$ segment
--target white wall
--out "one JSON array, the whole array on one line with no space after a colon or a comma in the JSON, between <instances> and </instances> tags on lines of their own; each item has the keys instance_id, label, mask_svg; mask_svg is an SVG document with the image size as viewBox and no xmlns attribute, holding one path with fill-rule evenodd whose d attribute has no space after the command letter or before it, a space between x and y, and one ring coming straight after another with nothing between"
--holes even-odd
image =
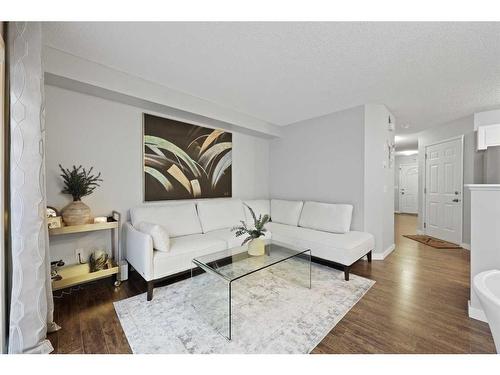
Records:
<instances>
[{"instance_id":1,"label":"white wall","mask_svg":"<svg viewBox=\"0 0 500 375\"><path fill-rule=\"evenodd\" d=\"M364 142L364 230L374 235L376 239L375 257L378 258L382 254L386 254L394 248L394 166L390 168L389 163L388 144L394 143L394 132L388 131L388 117L394 122L394 118L384 105L368 104L364 106L365 110L364 129L365 129Z\"/></svg>"},{"instance_id":2,"label":"white wall","mask_svg":"<svg viewBox=\"0 0 500 375\"><path fill-rule=\"evenodd\" d=\"M484 181L482 181L486 184L500 184L500 146L496 146L492 147L488 147L483 153L484 157L484 167L483 171Z\"/></svg>"},{"instance_id":3,"label":"white wall","mask_svg":"<svg viewBox=\"0 0 500 375\"><path fill-rule=\"evenodd\" d=\"M402 164L407 164L418 163L418 154L413 155L396 155L395 159L394 178L394 208L395 212L399 212L399 185L400 171L399 169ZM418 193L417 198L418 200Z\"/></svg>"},{"instance_id":4,"label":"white wall","mask_svg":"<svg viewBox=\"0 0 500 375\"><path fill-rule=\"evenodd\" d=\"M268 135L275 136L280 134L280 127L249 115L198 97L190 95L103 65L44 45L43 54L43 59L46 83L76 91L82 91L97 96L103 96L118 102L122 101L143 108L160 108L165 114L168 110L170 114L179 113L187 120L203 118L207 123L224 123L224 126L216 125L211 127L222 128L233 131L257 133L261 135Z\"/></svg>"},{"instance_id":5,"label":"white wall","mask_svg":"<svg viewBox=\"0 0 500 375\"><path fill-rule=\"evenodd\" d=\"M423 226L424 218L423 213L425 201L423 192L424 186L425 162L425 146L440 141L462 135L464 135L464 184L482 183L483 177L483 152L476 152L475 147L474 121L472 115L441 125L442 126L434 127L420 133L418 137L419 153L419 183L418 228L423 231ZM470 217L470 193L469 189L463 189L463 224L462 243L470 244L470 228L471 224Z\"/></svg>"},{"instance_id":6,"label":"white wall","mask_svg":"<svg viewBox=\"0 0 500 375\"><path fill-rule=\"evenodd\" d=\"M364 145L364 105L286 126L282 130L282 137L271 141L270 154L270 195L274 198L297 200L310 200L333 203L351 203L354 207L352 229L357 230L363 230L363 200L364 188L363 181Z\"/></svg>"},{"instance_id":7,"label":"white wall","mask_svg":"<svg viewBox=\"0 0 500 375\"><path fill-rule=\"evenodd\" d=\"M102 172L104 182L92 195L83 199L90 207L94 216L107 215L114 209L122 213L122 217L127 218L129 208L143 204L142 179L142 109L71 91L52 86L45 85L46 103L47 151L47 196L48 204L60 209L70 202L70 197L60 193L62 185L59 175L58 163L68 167L74 164L88 167L93 166L98 171ZM269 140L235 132L233 132L233 198L267 198L269 193ZM51 251L52 259L63 259L70 264L75 262L74 248L82 248L88 251L100 247L110 248L110 234L104 232L61 236L51 238Z\"/></svg>"}]
</instances>

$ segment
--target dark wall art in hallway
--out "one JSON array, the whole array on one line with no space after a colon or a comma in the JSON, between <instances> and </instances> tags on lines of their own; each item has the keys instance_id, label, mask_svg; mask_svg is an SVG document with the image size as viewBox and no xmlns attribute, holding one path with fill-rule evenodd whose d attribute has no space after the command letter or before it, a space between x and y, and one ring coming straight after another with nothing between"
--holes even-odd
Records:
<instances>
[{"instance_id":1,"label":"dark wall art in hallway","mask_svg":"<svg viewBox=\"0 0 500 375\"><path fill-rule=\"evenodd\" d=\"M143 123L144 173L144 201L153 201L204 198L231 197L232 193L232 134L220 129L214 129L165 118L144 114Z\"/></svg>"}]
</instances>

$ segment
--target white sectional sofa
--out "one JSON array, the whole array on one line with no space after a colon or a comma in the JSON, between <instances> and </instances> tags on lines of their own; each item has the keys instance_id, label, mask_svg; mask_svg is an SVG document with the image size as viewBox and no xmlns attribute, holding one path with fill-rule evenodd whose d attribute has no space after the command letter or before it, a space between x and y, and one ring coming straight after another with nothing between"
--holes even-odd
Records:
<instances>
[{"instance_id":1,"label":"white sectional sofa","mask_svg":"<svg viewBox=\"0 0 500 375\"><path fill-rule=\"evenodd\" d=\"M313 259L322 263L334 263L343 267L345 274L345 281L349 280L350 266L365 255L371 262L371 253L374 248L374 237L369 233L350 231L352 209L351 205L279 200L259 200L218 199L203 201L139 207L130 210L131 221L125 224L124 232L127 260L141 275L147 281L148 287L147 299L152 300L154 284L163 279L184 273L192 268L192 259L198 256L234 247L240 246L243 238L236 238L230 228L239 224L241 219L252 225L253 221L249 211L242 203L249 205L258 214L270 214L272 222L268 223L266 237L288 244L311 249ZM167 248L161 251L154 249L152 236L137 229L143 227L142 223L159 224L169 235Z\"/></svg>"}]
</instances>

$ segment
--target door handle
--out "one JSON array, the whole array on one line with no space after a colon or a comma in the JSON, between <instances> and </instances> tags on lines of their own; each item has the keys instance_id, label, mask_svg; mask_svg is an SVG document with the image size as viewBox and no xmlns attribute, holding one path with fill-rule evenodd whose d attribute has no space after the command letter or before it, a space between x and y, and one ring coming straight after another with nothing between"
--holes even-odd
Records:
<instances>
[{"instance_id":1,"label":"door handle","mask_svg":"<svg viewBox=\"0 0 500 375\"><path fill-rule=\"evenodd\" d=\"M451 201L453 202L459 202L460 200L456 198Z\"/></svg>"},{"instance_id":2,"label":"door handle","mask_svg":"<svg viewBox=\"0 0 500 375\"><path fill-rule=\"evenodd\" d=\"M401 192L401 195L404 195L404 192Z\"/></svg>"}]
</instances>

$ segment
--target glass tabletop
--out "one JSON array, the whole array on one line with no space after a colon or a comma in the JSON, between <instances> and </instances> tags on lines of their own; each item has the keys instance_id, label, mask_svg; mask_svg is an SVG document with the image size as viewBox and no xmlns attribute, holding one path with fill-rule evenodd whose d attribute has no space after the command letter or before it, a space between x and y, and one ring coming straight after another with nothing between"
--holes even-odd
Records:
<instances>
[{"instance_id":1,"label":"glass tabletop","mask_svg":"<svg viewBox=\"0 0 500 375\"><path fill-rule=\"evenodd\" d=\"M265 254L260 256L252 256L248 254L246 246L237 247L194 258L193 262L206 271L212 272L229 281L233 281L251 273L255 272L275 264L310 251L310 249L304 248L298 248L272 240L265 240Z\"/></svg>"}]
</instances>

